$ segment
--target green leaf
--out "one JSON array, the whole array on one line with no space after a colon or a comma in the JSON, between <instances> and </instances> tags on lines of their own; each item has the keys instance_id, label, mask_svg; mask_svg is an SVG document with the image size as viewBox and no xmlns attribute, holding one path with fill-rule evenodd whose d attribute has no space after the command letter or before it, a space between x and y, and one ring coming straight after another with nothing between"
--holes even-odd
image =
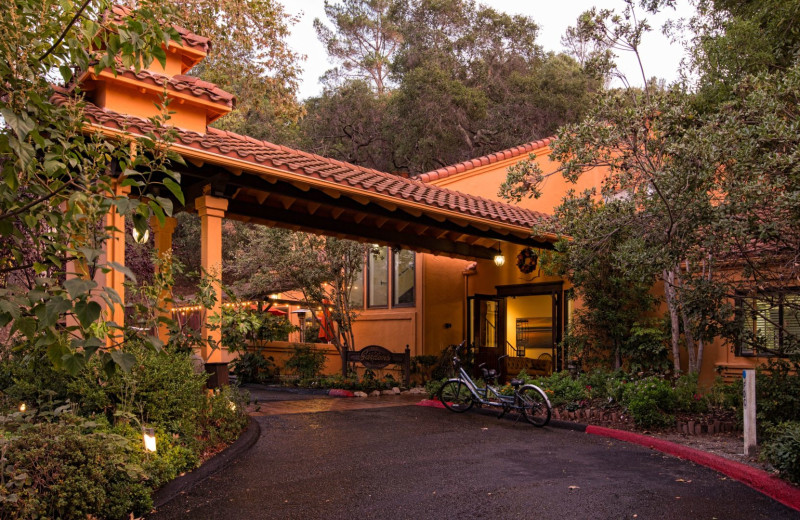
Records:
<instances>
[{"instance_id":1,"label":"green leaf","mask_svg":"<svg viewBox=\"0 0 800 520\"><path fill-rule=\"evenodd\" d=\"M24 140L32 129L36 126L34 122L27 114L22 114L18 115L9 109L5 108L0 110L0 112L8 125L13 129L20 141Z\"/></svg>"},{"instance_id":2,"label":"green leaf","mask_svg":"<svg viewBox=\"0 0 800 520\"><path fill-rule=\"evenodd\" d=\"M119 350L110 351L110 355L113 360L124 372L129 373L131 369L136 363L136 358L131 354L123 352Z\"/></svg>"},{"instance_id":3,"label":"green leaf","mask_svg":"<svg viewBox=\"0 0 800 520\"><path fill-rule=\"evenodd\" d=\"M181 188L179 184L173 180L169 178L165 178L163 181L164 186L168 189L175 198L179 201L181 205L185 205L185 200L184 195Z\"/></svg>"},{"instance_id":4,"label":"green leaf","mask_svg":"<svg viewBox=\"0 0 800 520\"><path fill-rule=\"evenodd\" d=\"M83 355L79 353L70 353L62 356L61 361L61 367L71 375L75 376L85 367L86 361Z\"/></svg>"},{"instance_id":5,"label":"green leaf","mask_svg":"<svg viewBox=\"0 0 800 520\"><path fill-rule=\"evenodd\" d=\"M55 342L50 344L47 349L47 354L48 358L51 362L56 368L62 368L62 361L64 357L70 354L69 348L59 342Z\"/></svg>"},{"instance_id":6,"label":"green leaf","mask_svg":"<svg viewBox=\"0 0 800 520\"><path fill-rule=\"evenodd\" d=\"M75 313L83 328L87 328L99 318L102 310L99 304L94 301L87 301L83 300L75 303Z\"/></svg>"},{"instance_id":7,"label":"green leaf","mask_svg":"<svg viewBox=\"0 0 800 520\"><path fill-rule=\"evenodd\" d=\"M63 284L64 288L66 289L72 299L76 299L81 296L88 293L97 286L96 282L80 278L69 278Z\"/></svg>"},{"instance_id":8,"label":"green leaf","mask_svg":"<svg viewBox=\"0 0 800 520\"><path fill-rule=\"evenodd\" d=\"M126 278L130 279L131 281L136 282L136 278L134 274L130 269L123 265L117 262L109 262L109 265L114 269L124 274Z\"/></svg>"}]
</instances>

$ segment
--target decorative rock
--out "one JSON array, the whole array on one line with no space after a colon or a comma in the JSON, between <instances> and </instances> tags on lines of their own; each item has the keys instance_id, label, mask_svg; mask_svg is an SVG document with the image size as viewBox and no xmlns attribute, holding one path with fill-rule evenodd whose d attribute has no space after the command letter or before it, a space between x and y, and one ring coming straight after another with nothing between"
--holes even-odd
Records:
<instances>
[{"instance_id":1,"label":"decorative rock","mask_svg":"<svg viewBox=\"0 0 800 520\"><path fill-rule=\"evenodd\" d=\"M356 391L355 393L354 391L354 397L359 397L364 398L368 397L368 394L364 392L360 391Z\"/></svg>"},{"instance_id":2,"label":"decorative rock","mask_svg":"<svg viewBox=\"0 0 800 520\"><path fill-rule=\"evenodd\" d=\"M393 387L391 390L392 393L396 395L400 394L401 392L400 388L398 387Z\"/></svg>"},{"instance_id":3,"label":"decorative rock","mask_svg":"<svg viewBox=\"0 0 800 520\"><path fill-rule=\"evenodd\" d=\"M416 388L411 388L408 392L411 394L427 394L427 391L422 387L414 387Z\"/></svg>"},{"instance_id":4,"label":"decorative rock","mask_svg":"<svg viewBox=\"0 0 800 520\"><path fill-rule=\"evenodd\" d=\"M391 390L382 390L384 391L380 391L380 395L394 395L394 392Z\"/></svg>"},{"instance_id":5,"label":"decorative rock","mask_svg":"<svg viewBox=\"0 0 800 520\"><path fill-rule=\"evenodd\" d=\"M695 422L693 421L688 421L687 430L688 435L695 435Z\"/></svg>"},{"instance_id":6,"label":"decorative rock","mask_svg":"<svg viewBox=\"0 0 800 520\"><path fill-rule=\"evenodd\" d=\"M372 397L377 397L381 395L381 393L379 390L375 390L371 392L370 392L369 396Z\"/></svg>"}]
</instances>

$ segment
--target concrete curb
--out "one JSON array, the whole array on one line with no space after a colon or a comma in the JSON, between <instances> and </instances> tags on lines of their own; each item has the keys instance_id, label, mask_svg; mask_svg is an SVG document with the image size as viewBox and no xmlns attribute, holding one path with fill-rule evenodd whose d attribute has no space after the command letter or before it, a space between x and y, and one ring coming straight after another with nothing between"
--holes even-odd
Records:
<instances>
[{"instance_id":1,"label":"concrete curb","mask_svg":"<svg viewBox=\"0 0 800 520\"><path fill-rule=\"evenodd\" d=\"M153 495L153 508L161 507L172 500L181 493L190 489L200 482L222 469L237 457L251 448L260 437L261 429L257 421L250 417L248 427L235 442L208 460L198 468L171 481L156 491Z\"/></svg>"},{"instance_id":2,"label":"concrete curb","mask_svg":"<svg viewBox=\"0 0 800 520\"><path fill-rule=\"evenodd\" d=\"M800 488L793 485L765 471L709 453L686 446L636 433L590 425L585 428L587 434L598 435L637 444L690 461L714 470L742 483L793 509L800 511Z\"/></svg>"}]
</instances>

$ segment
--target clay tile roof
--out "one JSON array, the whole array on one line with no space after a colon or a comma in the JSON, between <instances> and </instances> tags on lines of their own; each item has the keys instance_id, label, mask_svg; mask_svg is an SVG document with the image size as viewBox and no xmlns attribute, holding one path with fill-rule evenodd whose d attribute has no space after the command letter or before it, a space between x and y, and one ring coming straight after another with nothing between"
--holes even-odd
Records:
<instances>
[{"instance_id":1,"label":"clay tile roof","mask_svg":"<svg viewBox=\"0 0 800 520\"><path fill-rule=\"evenodd\" d=\"M367 196L371 193L385 195L408 201L423 201L432 207L484 218L511 225L529 228L550 219L548 215L508 204L431 185L416 179L410 179L347 163L221 130L208 127L208 133L204 134L178 129L176 144L229 157L256 165L273 167L294 173L301 177L317 178L363 190ZM147 120L102 109L87 102L85 110L89 120L96 125L143 135L149 132L155 132L156 128ZM68 98L57 93L54 97L56 102L65 103Z\"/></svg>"},{"instance_id":2,"label":"clay tile roof","mask_svg":"<svg viewBox=\"0 0 800 520\"><path fill-rule=\"evenodd\" d=\"M430 182L438 179L442 179L456 174L465 172L477 167L492 164L499 161L519 156L545 147L554 141L555 137L550 137L531 142L508 149L465 161L454 165L450 165L418 175L418 179L424 182Z\"/></svg>"},{"instance_id":3,"label":"clay tile roof","mask_svg":"<svg viewBox=\"0 0 800 520\"><path fill-rule=\"evenodd\" d=\"M124 69L118 68L116 72L120 75L136 79L145 83L149 83L161 87L166 86L168 90L189 94L195 97L224 105L232 109L234 108L236 100L234 95L221 89L214 84L192 76L182 75L168 76L147 70L141 70L138 73L131 69Z\"/></svg>"}]
</instances>

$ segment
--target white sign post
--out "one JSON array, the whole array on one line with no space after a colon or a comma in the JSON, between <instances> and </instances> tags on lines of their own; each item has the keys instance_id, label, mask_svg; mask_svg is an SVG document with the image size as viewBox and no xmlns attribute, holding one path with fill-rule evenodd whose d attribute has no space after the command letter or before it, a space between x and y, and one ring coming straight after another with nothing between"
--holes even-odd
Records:
<instances>
[{"instance_id":1,"label":"white sign post","mask_svg":"<svg viewBox=\"0 0 800 520\"><path fill-rule=\"evenodd\" d=\"M756 455L757 444L756 431L756 381L755 370L751 369L743 370L743 418L744 440L744 454L749 457Z\"/></svg>"}]
</instances>

